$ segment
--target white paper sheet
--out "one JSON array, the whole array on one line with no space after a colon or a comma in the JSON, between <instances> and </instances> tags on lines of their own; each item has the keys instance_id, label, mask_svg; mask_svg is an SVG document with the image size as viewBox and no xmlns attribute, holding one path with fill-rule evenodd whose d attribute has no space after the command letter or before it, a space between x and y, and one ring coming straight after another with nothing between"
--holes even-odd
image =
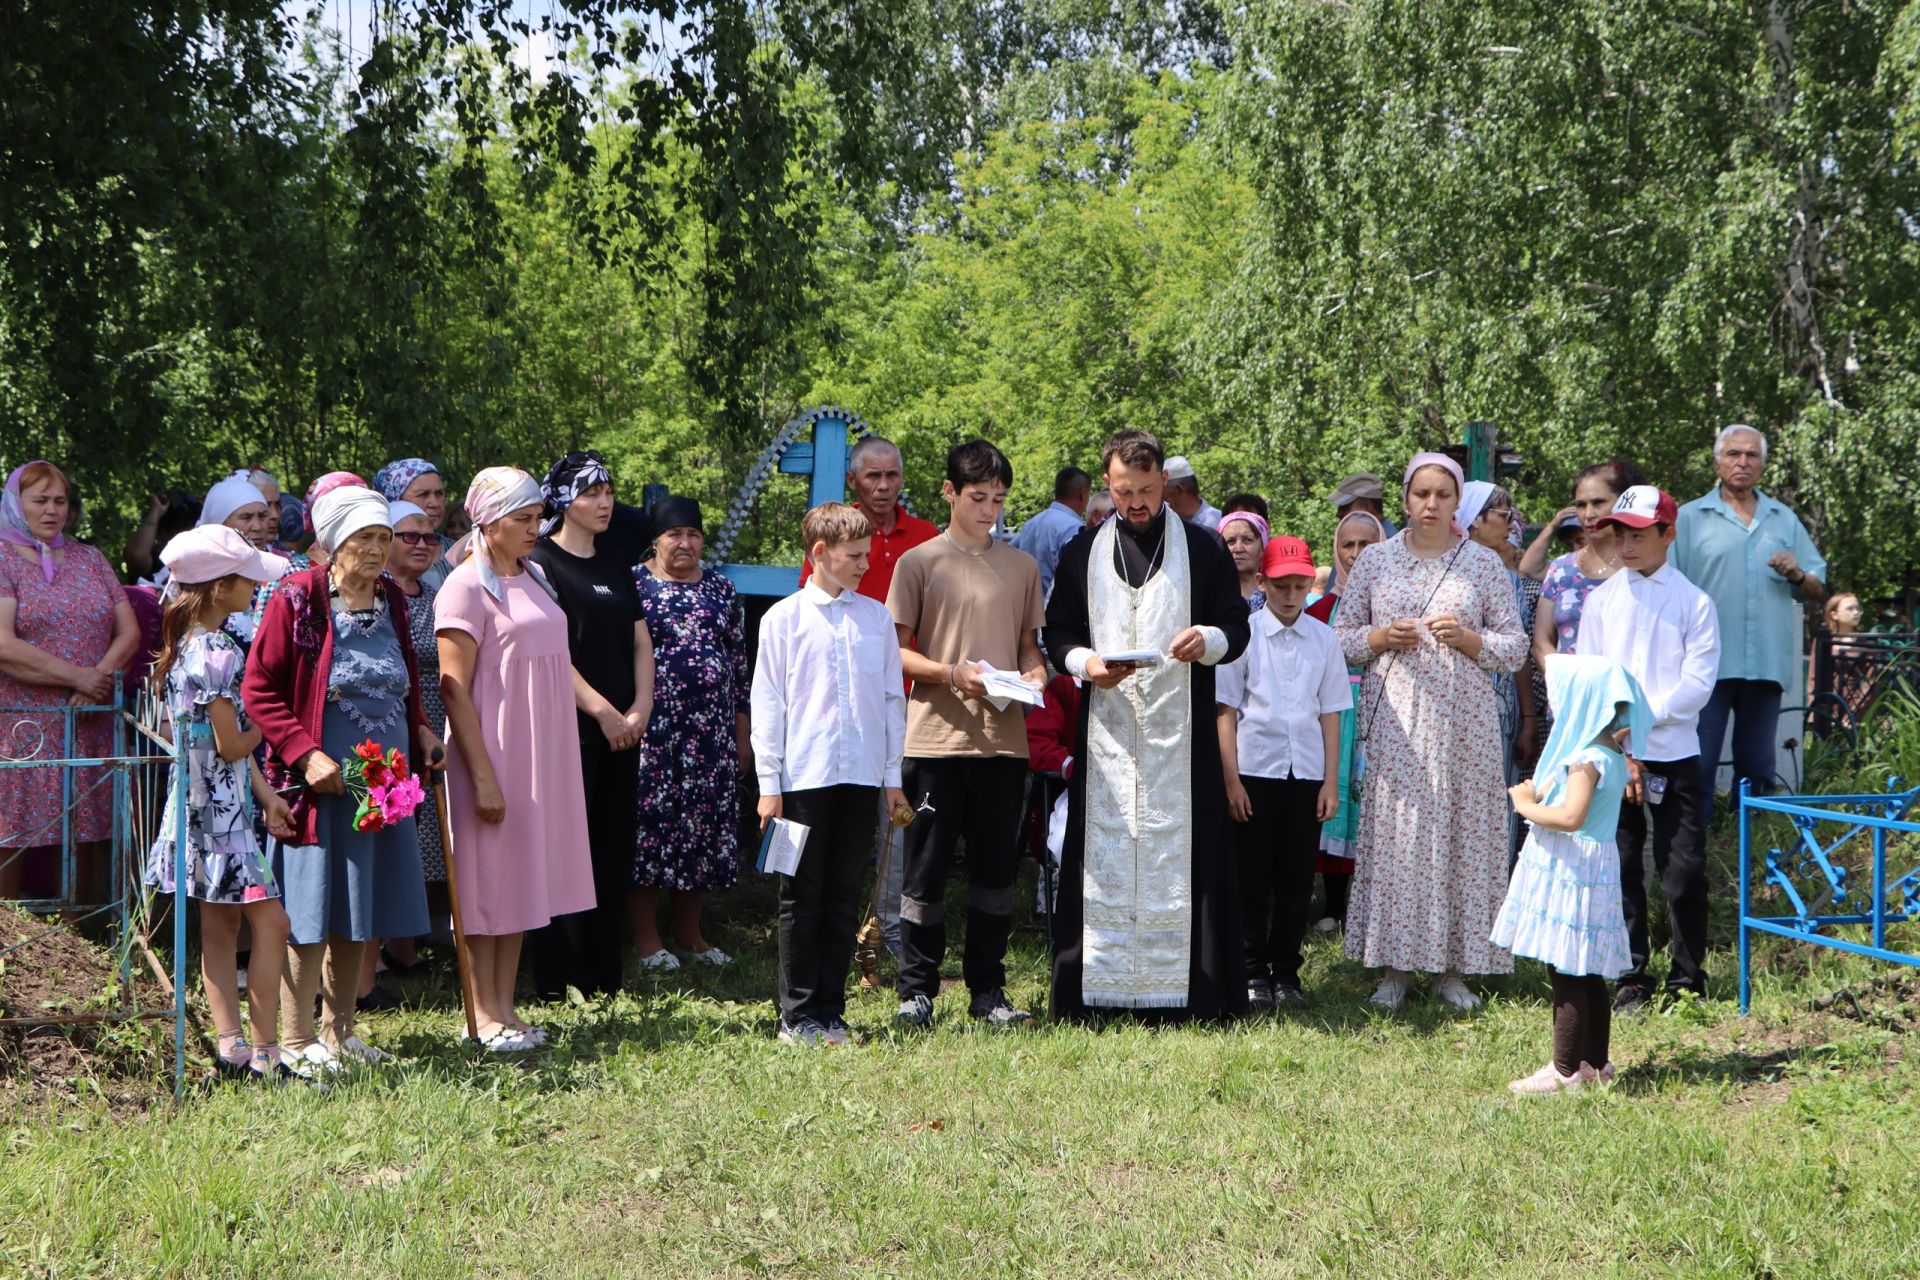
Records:
<instances>
[{"instance_id":1,"label":"white paper sheet","mask_svg":"<svg viewBox=\"0 0 1920 1280\"><path fill-rule=\"evenodd\" d=\"M1008 705L1017 702L1036 707L1044 704L1044 690L1022 678L1017 672L999 670L984 662L975 664L986 690L986 698L996 711L1004 710Z\"/></svg>"}]
</instances>

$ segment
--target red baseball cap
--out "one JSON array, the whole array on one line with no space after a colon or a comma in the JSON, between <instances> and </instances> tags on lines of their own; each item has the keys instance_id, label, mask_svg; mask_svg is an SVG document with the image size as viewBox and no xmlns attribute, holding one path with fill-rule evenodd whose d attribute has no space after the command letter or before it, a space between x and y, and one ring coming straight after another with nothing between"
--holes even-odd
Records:
<instances>
[{"instance_id":1,"label":"red baseball cap","mask_svg":"<svg viewBox=\"0 0 1920 1280\"><path fill-rule=\"evenodd\" d=\"M1650 485L1635 485L1621 493L1611 513L1597 522L1596 525L1616 524L1639 529L1661 524L1671 527L1677 522L1677 505L1674 498L1662 490Z\"/></svg>"},{"instance_id":2,"label":"red baseball cap","mask_svg":"<svg viewBox=\"0 0 1920 1280\"><path fill-rule=\"evenodd\" d=\"M1313 577L1317 569L1308 545L1302 538L1283 536L1271 539L1262 552L1261 570L1264 577L1273 578L1295 575Z\"/></svg>"}]
</instances>

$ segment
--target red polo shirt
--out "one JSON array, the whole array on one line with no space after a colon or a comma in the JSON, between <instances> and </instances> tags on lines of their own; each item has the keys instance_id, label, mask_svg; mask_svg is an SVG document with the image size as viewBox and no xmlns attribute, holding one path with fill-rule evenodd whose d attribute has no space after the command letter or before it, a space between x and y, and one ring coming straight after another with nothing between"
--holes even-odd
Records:
<instances>
[{"instance_id":1,"label":"red polo shirt","mask_svg":"<svg viewBox=\"0 0 1920 1280\"><path fill-rule=\"evenodd\" d=\"M896 519L891 533L873 532L868 568L857 589L860 594L885 604L898 560L908 550L938 536L939 531L936 526L907 512L904 508L896 507ZM812 571L810 561L803 564L800 582L803 587L809 579Z\"/></svg>"}]
</instances>

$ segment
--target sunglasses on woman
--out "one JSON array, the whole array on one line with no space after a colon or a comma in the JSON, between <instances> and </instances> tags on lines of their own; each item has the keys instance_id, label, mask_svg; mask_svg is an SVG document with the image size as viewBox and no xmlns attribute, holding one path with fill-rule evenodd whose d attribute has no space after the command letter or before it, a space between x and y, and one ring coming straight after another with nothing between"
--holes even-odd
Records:
<instances>
[{"instance_id":1,"label":"sunglasses on woman","mask_svg":"<svg viewBox=\"0 0 1920 1280\"><path fill-rule=\"evenodd\" d=\"M418 546L431 540L437 540L437 534L431 531L424 532L414 531L403 532L397 531L392 536L410 546Z\"/></svg>"}]
</instances>

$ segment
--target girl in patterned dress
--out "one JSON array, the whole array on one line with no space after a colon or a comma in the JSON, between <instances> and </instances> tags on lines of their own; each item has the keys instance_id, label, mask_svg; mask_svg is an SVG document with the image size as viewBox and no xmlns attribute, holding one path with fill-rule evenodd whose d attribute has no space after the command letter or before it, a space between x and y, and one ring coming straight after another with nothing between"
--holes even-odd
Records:
<instances>
[{"instance_id":1,"label":"girl in patterned dress","mask_svg":"<svg viewBox=\"0 0 1920 1280\"><path fill-rule=\"evenodd\" d=\"M1490 938L1497 945L1548 964L1553 994L1553 1057L1535 1073L1509 1083L1512 1092L1525 1095L1551 1093L1613 1079L1609 1050L1611 1003L1606 981L1632 969L1615 833L1629 775L1622 740L1638 746L1653 723L1643 690L1620 664L1608 658L1550 655L1546 677L1558 716L1533 777L1510 788L1514 809L1531 825Z\"/></svg>"},{"instance_id":2,"label":"girl in patterned dress","mask_svg":"<svg viewBox=\"0 0 1920 1280\"><path fill-rule=\"evenodd\" d=\"M294 835L288 803L269 788L252 756L262 734L248 722L239 687L244 658L236 640L220 629L225 618L246 605L259 585L279 578L286 561L260 552L235 530L212 524L178 535L160 554L172 574L162 625L161 646L151 677L158 687L175 739L185 743L185 812L166 824L149 852L144 883L163 893L176 893L176 840L184 838L185 893L201 903L202 980L218 1034L218 1066L230 1072L258 1077L285 1073L276 1041L281 968L289 925L277 886L255 835L252 802L259 804L268 832L283 839ZM248 992L252 1027L268 1040L249 1046L241 1030L236 964L236 940L243 918L254 936ZM175 773L167 795L177 795L182 782Z\"/></svg>"}]
</instances>

